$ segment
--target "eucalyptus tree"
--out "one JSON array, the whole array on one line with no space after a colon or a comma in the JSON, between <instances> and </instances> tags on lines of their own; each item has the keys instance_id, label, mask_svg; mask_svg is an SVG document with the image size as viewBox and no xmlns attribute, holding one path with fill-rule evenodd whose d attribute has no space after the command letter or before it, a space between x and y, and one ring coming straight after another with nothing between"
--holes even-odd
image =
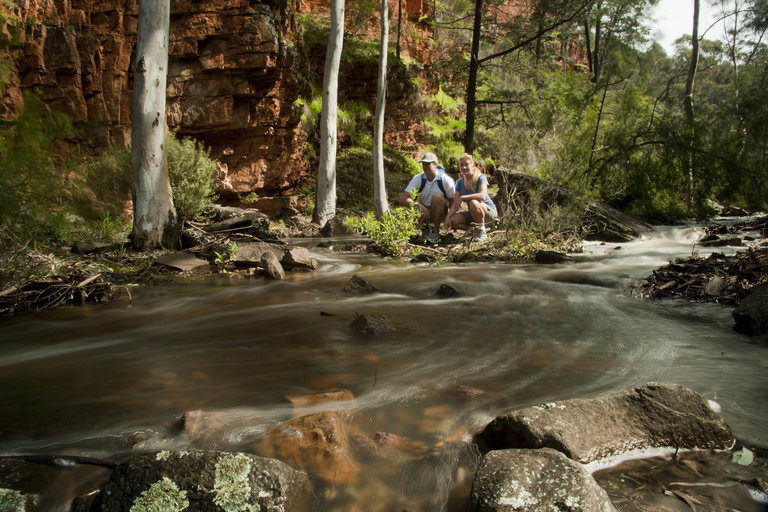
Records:
<instances>
[{"instance_id":1,"label":"eucalyptus tree","mask_svg":"<svg viewBox=\"0 0 768 512\"><path fill-rule=\"evenodd\" d=\"M134 248L141 250L163 247L176 247L180 244L179 229L168 176L168 166L164 147L165 133L166 78L168 67L170 0L144 0L139 4L138 34L134 67L134 90L132 120L132 151L134 220L131 238Z\"/></svg>"},{"instance_id":2,"label":"eucalyptus tree","mask_svg":"<svg viewBox=\"0 0 768 512\"><path fill-rule=\"evenodd\" d=\"M337 126L338 108L338 79L344 34L344 21L345 7L344 0L331 0L331 20L329 38L327 47L323 86L323 98L321 114L320 163L318 174L316 202L313 220L322 227L335 216L336 202L336 163L338 136Z\"/></svg>"},{"instance_id":3,"label":"eucalyptus tree","mask_svg":"<svg viewBox=\"0 0 768 512\"><path fill-rule=\"evenodd\" d=\"M377 98L374 127L373 169L374 179L374 207L376 218L381 221L389 210L385 183L384 168L383 145L384 118L386 101L388 44L389 40L389 13L388 0L381 0L381 33L377 91Z\"/></svg>"}]
</instances>

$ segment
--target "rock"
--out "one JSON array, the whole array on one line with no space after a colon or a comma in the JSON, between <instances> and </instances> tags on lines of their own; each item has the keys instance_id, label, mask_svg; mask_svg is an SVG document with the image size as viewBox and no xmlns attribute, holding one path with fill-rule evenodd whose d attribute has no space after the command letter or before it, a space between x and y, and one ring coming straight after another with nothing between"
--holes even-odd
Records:
<instances>
[{"instance_id":1,"label":"rock","mask_svg":"<svg viewBox=\"0 0 768 512\"><path fill-rule=\"evenodd\" d=\"M88 459L94 463L78 463L63 457L59 458L55 457L38 456L36 463L19 460L0 458L0 511L19 512L40 512L64 510L70 511L73 497L92 493L97 488L107 482L112 468L98 465L99 459ZM30 456L29 459L36 460L36 456Z\"/></svg>"},{"instance_id":2,"label":"rock","mask_svg":"<svg viewBox=\"0 0 768 512\"><path fill-rule=\"evenodd\" d=\"M13 489L8 489L0 486L0 511L17 512L35 512L40 510L37 505L38 497L32 494L26 494Z\"/></svg>"},{"instance_id":3,"label":"rock","mask_svg":"<svg viewBox=\"0 0 768 512\"><path fill-rule=\"evenodd\" d=\"M390 319L384 315L359 315L348 327L359 332L361 332L367 335L378 334L393 331L395 328Z\"/></svg>"},{"instance_id":4,"label":"rock","mask_svg":"<svg viewBox=\"0 0 768 512\"><path fill-rule=\"evenodd\" d=\"M281 261L283 267L287 269L314 270L317 268L317 261L311 258L309 249L302 247L290 247L284 251Z\"/></svg>"},{"instance_id":5,"label":"rock","mask_svg":"<svg viewBox=\"0 0 768 512\"><path fill-rule=\"evenodd\" d=\"M295 408L303 408L317 405L322 403L333 402L351 402L355 400L355 398L352 392L346 389L333 389L320 393L309 395L288 396L287 399L292 403Z\"/></svg>"},{"instance_id":6,"label":"rock","mask_svg":"<svg viewBox=\"0 0 768 512\"><path fill-rule=\"evenodd\" d=\"M86 241L76 241L73 245L72 252L76 254L91 254L104 251L109 249L112 245L111 243L97 240L88 240Z\"/></svg>"},{"instance_id":7,"label":"rock","mask_svg":"<svg viewBox=\"0 0 768 512\"><path fill-rule=\"evenodd\" d=\"M279 261L273 252L267 251L262 255L260 263L265 272L267 278L271 279L280 280L285 279L285 272Z\"/></svg>"},{"instance_id":8,"label":"rock","mask_svg":"<svg viewBox=\"0 0 768 512\"><path fill-rule=\"evenodd\" d=\"M733 310L732 315L735 322L734 329L739 332L752 335L768 332L768 284L761 284L753 287L750 294L743 299L738 307Z\"/></svg>"},{"instance_id":9,"label":"rock","mask_svg":"<svg viewBox=\"0 0 768 512\"><path fill-rule=\"evenodd\" d=\"M319 232L320 236L325 237L343 236L349 234L349 231L341 218L337 217L333 217L333 218L327 221L325 225L321 227Z\"/></svg>"},{"instance_id":10,"label":"rock","mask_svg":"<svg viewBox=\"0 0 768 512\"><path fill-rule=\"evenodd\" d=\"M354 275L348 282L342 291L345 292L355 294L369 294L376 293L379 291L375 287L359 276L358 275Z\"/></svg>"},{"instance_id":11,"label":"rock","mask_svg":"<svg viewBox=\"0 0 768 512\"><path fill-rule=\"evenodd\" d=\"M697 244L703 247L723 247L732 246L739 247L743 246L742 238L738 237L720 237L716 235L708 235L697 242Z\"/></svg>"},{"instance_id":12,"label":"rock","mask_svg":"<svg viewBox=\"0 0 768 512\"><path fill-rule=\"evenodd\" d=\"M574 399L526 408L497 417L486 427L481 436L492 449L549 447L562 452L569 457L584 464L638 449L666 447L686 449L728 449L733 445L734 439L730 428L710 407L706 399L699 394L681 385L650 383L639 387L592 399Z\"/></svg>"},{"instance_id":13,"label":"rock","mask_svg":"<svg viewBox=\"0 0 768 512\"><path fill-rule=\"evenodd\" d=\"M240 266L261 266L261 260L264 253L271 252L280 260L284 254L285 247L277 244L262 242L244 242L237 244L233 256L233 264Z\"/></svg>"},{"instance_id":14,"label":"rock","mask_svg":"<svg viewBox=\"0 0 768 512\"><path fill-rule=\"evenodd\" d=\"M595 481L582 465L569 459L560 452L547 448L536 450L518 450L514 449L493 451L484 456L477 469L471 492L471 512L537 511L608 512L616 510L605 491L599 487Z\"/></svg>"},{"instance_id":15,"label":"rock","mask_svg":"<svg viewBox=\"0 0 768 512\"><path fill-rule=\"evenodd\" d=\"M191 437L196 443L200 443L207 448L220 449L239 446L252 441L265 433L275 423L270 419L265 417L263 411L246 408L235 408L231 409L197 410L186 411L177 426Z\"/></svg>"},{"instance_id":16,"label":"rock","mask_svg":"<svg viewBox=\"0 0 768 512\"><path fill-rule=\"evenodd\" d=\"M242 453L231 453L211 451L172 452L164 451L135 456L126 460L116 468L104 489L102 501L102 510L112 512L132 512L156 510L170 511L193 510L204 512L217 512L223 510L265 510L286 511L295 510L295 506L303 497L303 493L308 483L307 476L279 461Z\"/></svg>"},{"instance_id":17,"label":"rock","mask_svg":"<svg viewBox=\"0 0 768 512\"><path fill-rule=\"evenodd\" d=\"M207 271L210 267L208 260L199 258L191 253L183 251L164 254L156 258L155 262L170 268L184 272L189 272L206 269Z\"/></svg>"},{"instance_id":18,"label":"rock","mask_svg":"<svg viewBox=\"0 0 768 512\"><path fill-rule=\"evenodd\" d=\"M435 295L441 298L455 298L460 296L459 292L451 286L445 284L441 284Z\"/></svg>"},{"instance_id":19,"label":"rock","mask_svg":"<svg viewBox=\"0 0 768 512\"><path fill-rule=\"evenodd\" d=\"M541 250L536 253L534 257L534 261L538 263L544 264L548 264L569 263L574 261L573 258L564 253L559 252L555 251L551 251Z\"/></svg>"},{"instance_id":20,"label":"rock","mask_svg":"<svg viewBox=\"0 0 768 512\"><path fill-rule=\"evenodd\" d=\"M342 422L338 415L332 412L325 411L299 417L273 428L260 444L262 454L282 460L290 461L298 468L316 474L330 485L349 483L355 479L360 471L358 464L353 460L349 451L349 442Z\"/></svg>"},{"instance_id":21,"label":"rock","mask_svg":"<svg viewBox=\"0 0 768 512\"><path fill-rule=\"evenodd\" d=\"M727 217L735 217L733 216L739 217L748 216L749 214L747 211L739 207L733 206L726 206L718 213L722 216Z\"/></svg>"},{"instance_id":22,"label":"rock","mask_svg":"<svg viewBox=\"0 0 768 512\"><path fill-rule=\"evenodd\" d=\"M245 242L237 244L233 257L233 262L239 266L262 266L262 257L265 253L270 252L276 257L283 269L292 270L313 270L317 268L317 262L310 257L309 250L301 247L287 246L278 244L263 242Z\"/></svg>"}]
</instances>

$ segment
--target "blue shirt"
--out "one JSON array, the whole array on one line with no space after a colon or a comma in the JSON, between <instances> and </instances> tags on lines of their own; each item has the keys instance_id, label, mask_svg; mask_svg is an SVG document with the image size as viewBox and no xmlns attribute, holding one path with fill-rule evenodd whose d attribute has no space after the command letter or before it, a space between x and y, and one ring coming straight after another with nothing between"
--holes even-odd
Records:
<instances>
[{"instance_id":1,"label":"blue shirt","mask_svg":"<svg viewBox=\"0 0 768 512\"><path fill-rule=\"evenodd\" d=\"M464 177L459 178L455 185L455 189L463 196L478 193L480 185L484 184L488 187L488 180L486 176L481 173L476 181L476 185L474 190L468 190L465 186L464 181ZM483 202L491 209L496 209L495 205L489 196L486 189L485 196Z\"/></svg>"}]
</instances>

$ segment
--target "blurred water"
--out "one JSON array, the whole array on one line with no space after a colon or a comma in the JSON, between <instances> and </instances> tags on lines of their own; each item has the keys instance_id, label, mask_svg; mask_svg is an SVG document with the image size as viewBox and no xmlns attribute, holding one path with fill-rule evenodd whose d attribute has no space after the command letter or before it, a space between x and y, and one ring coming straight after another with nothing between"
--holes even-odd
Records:
<instances>
[{"instance_id":1,"label":"blurred water","mask_svg":"<svg viewBox=\"0 0 768 512\"><path fill-rule=\"evenodd\" d=\"M768 343L733 332L730 310L715 304L648 301L624 295L623 285L643 278L671 258L691 255L699 231L692 226L656 230L639 241L623 244L587 244L574 263L565 265L418 265L361 254L341 254L311 246L320 268L314 273L291 273L281 282L226 277L131 289L131 295L108 304L64 307L44 314L7 319L0 324L0 454L61 453L119 458L143 449L188 448L190 443L170 429L185 411L196 409L251 408L260 411L268 424L286 420L294 413L285 396L315 393L338 386L355 394L355 409L345 422L350 436L386 432L409 438L411 453L390 458L359 459L362 470L356 483L321 493L311 508L323 510L459 510L468 496L476 455L469 439L497 414L546 401L595 396L651 381L669 381L686 385L717 402L738 439L768 446ZM347 328L358 314L384 314L398 327L394 332L368 337ZM340 291L355 273L382 291L374 296L354 297ZM434 295L442 283L459 290L459 298L439 299ZM264 431L256 431L239 449L248 450ZM468 399L466 387L485 393Z\"/></svg>"}]
</instances>

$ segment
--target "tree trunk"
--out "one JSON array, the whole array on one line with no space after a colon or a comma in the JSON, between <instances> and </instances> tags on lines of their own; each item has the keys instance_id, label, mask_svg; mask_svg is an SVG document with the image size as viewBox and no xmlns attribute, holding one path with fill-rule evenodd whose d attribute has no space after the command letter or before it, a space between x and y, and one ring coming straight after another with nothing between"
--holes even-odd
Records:
<instances>
[{"instance_id":1,"label":"tree trunk","mask_svg":"<svg viewBox=\"0 0 768 512\"><path fill-rule=\"evenodd\" d=\"M345 9L344 0L331 0L331 24L324 71L323 100L321 116L320 166L318 175L316 205L314 215L314 221L322 227L335 216L336 200L336 161L337 143L338 79L344 32L344 13Z\"/></svg>"},{"instance_id":2,"label":"tree trunk","mask_svg":"<svg viewBox=\"0 0 768 512\"><path fill-rule=\"evenodd\" d=\"M689 145L687 159L687 172L689 209L692 209L694 197L694 177L695 173L694 158L695 129L694 126L694 107L693 98L695 78L698 66L699 54L699 44L698 29L700 6L700 0L694 0L693 28L692 29L692 49L689 69L686 84L684 103L684 109L686 118L686 122L689 133Z\"/></svg>"},{"instance_id":3,"label":"tree trunk","mask_svg":"<svg viewBox=\"0 0 768 512\"><path fill-rule=\"evenodd\" d=\"M396 52L397 60L401 62L401 41L402 19L402 0L398 0L398 20L397 33Z\"/></svg>"},{"instance_id":4,"label":"tree trunk","mask_svg":"<svg viewBox=\"0 0 768 512\"><path fill-rule=\"evenodd\" d=\"M175 248L180 245L180 231L174 207L169 179L164 145L165 141L165 129L166 81L168 60L170 0L148 0L140 2L134 78L134 90L132 120L132 152L134 220L132 235L132 245L138 250L147 250L160 247Z\"/></svg>"},{"instance_id":5,"label":"tree trunk","mask_svg":"<svg viewBox=\"0 0 768 512\"><path fill-rule=\"evenodd\" d=\"M388 0L381 0L381 34L377 98L374 128L374 206L376 218L381 221L389 210L385 183L384 168L383 145L384 119L386 101L388 45L389 35Z\"/></svg>"},{"instance_id":6,"label":"tree trunk","mask_svg":"<svg viewBox=\"0 0 768 512\"><path fill-rule=\"evenodd\" d=\"M481 34L483 11L483 0L476 0L471 53L467 91L467 105L466 123L464 143L464 151L469 154L473 154L476 104L476 94L477 78L479 66L479 50Z\"/></svg>"}]
</instances>

